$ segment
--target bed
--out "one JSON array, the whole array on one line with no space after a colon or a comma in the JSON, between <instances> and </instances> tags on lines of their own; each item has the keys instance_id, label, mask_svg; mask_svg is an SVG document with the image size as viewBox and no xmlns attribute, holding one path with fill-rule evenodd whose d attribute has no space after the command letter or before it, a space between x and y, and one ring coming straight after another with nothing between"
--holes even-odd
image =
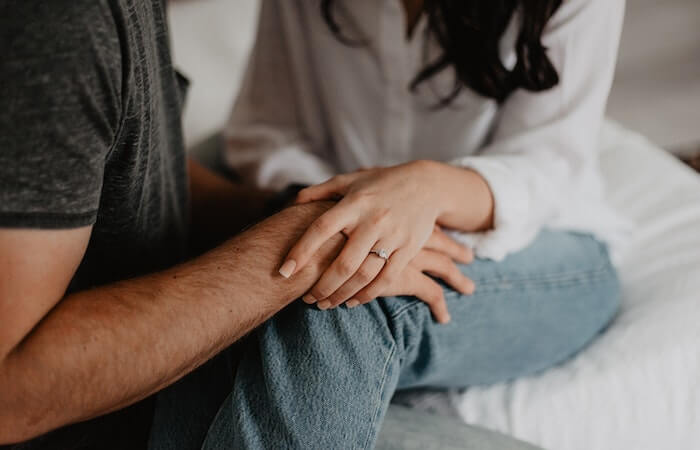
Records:
<instances>
[{"instance_id":1,"label":"bed","mask_svg":"<svg viewBox=\"0 0 700 450\"><path fill-rule=\"evenodd\" d=\"M619 266L624 291L621 312L605 334L574 359L539 375L504 384L461 391L404 395L399 401L412 407L461 418L466 423L498 431L548 449L570 450L649 449L700 449L700 253L700 176L636 133L608 121L600 138L604 150L601 161L610 198L619 211L636 224L636 231L621 255ZM251 39L257 4L255 0L204 0L175 2L170 12L177 65L193 80L184 126L190 143L194 143L221 126L227 116Z\"/></svg>"},{"instance_id":2,"label":"bed","mask_svg":"<svg viewBox=\"0 0 700 450\"><path fill-rule=\"evenodd\" d=\"M572 360L537 376L517 380L510 383L447 393L428 393L402 398L402 402L415 407L458 416L467 423L503 432L547 449L573 450L646 449L700 449L700 247L700 176L640 135L608 122L602 134L602 165L610 197L617 209L636 223L636 231L621 256L619 267L623 288L623 301L620 313L608 330L589 347Z\"/></svg>"}]
</instances>

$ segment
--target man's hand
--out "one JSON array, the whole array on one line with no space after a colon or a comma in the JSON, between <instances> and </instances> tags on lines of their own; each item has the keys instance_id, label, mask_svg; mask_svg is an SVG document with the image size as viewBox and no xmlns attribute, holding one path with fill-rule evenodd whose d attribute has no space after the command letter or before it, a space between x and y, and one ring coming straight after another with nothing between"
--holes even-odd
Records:
<instances>
[{"instance_id":1,"label":"man's hand","mask_svg":"<svg viewBox=\"0 0 700 450\"><path fill-rule=\"evenodd\" d=\"M65 232L64 238L51 243L58 236L49 231L26 232L22 231L3 232L0 241L3 275L0 293L0 347L4 356L0 361L0 444L22 441L67 424L88 419L132 404L171 384L215 355L308 290L339 251L343 239L340 235L321 248L307 267L290 281L278 274L279 264L288 250L314 220L329 208L329 204L315 203L285 210L196 259L162 272L61 297L82 256L89 233L88 229Z\"/></svg>"}]
</instances>

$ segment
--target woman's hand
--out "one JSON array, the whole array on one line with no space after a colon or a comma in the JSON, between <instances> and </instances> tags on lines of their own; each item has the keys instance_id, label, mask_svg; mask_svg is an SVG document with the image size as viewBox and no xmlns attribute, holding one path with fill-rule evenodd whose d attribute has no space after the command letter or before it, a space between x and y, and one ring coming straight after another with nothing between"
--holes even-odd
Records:
<instances>
[{"instance_id":1,"label":"woman's hand","mask_svg":"<svg viewBox=\"0 0 700 450\"><path fill-rule=\"evenodd\" d=\"M451 321L444 294L443 288L430 276L442 279L455 290L466 295L471 295L474 291L474 283L463 275L453 260L441 253L430 250L422 250L403 271L394 286L390 286L388 290L379 295L383 297L390 296L403 296L408 295L416 297L428 305L436 321L443 324ZM350 300L345 304L349 309L369 302L373 299L365 296L361 301L356 298Z\"/></svg>"},{"instance_id":2,"label":"woman's hand","mask_svg":"<svg viewBox=\"0 0 700 450\"><path fill-rule=\"evenodd\" d=\"M338 176L325 183L302 190L297 198L299 203L342 197L339 203L315 221L291 250L280 271L284 276L290 276L305 266L319 247L334 234L342 232L349 238L341 253L305 298L308 303L320 302L319 307L330 307L350 298L363 302L384 294L394 287L402 272L424 247L433 234L437 219L443 212L440 197L451 194L445 190L439 163L418 161L389 168L371 169ZM452 241L438 230L435 247L443 249ZM469 250L463 248L461 257L453 258L459 261L472 260ZM376 268L378 261L382 267Z\"/></svg>"},{"instance_id":3,"label":"woman's hand","mask_svg":"<svg viewBox=\"0 0 700 450\"><path fill-rule=\"evenodd\" d=\"M369 294L365 288L380 272L384 265L384 260L369 255L358 271L340 288L327 298L317 303L320 309L335 308L350 298L345 304L350 308L367 303L380 296L412 295L418 298L427 304L436 320L441 323L447 323L450 319L442 287L429 276L441 279L455 290L466 295L471 295L475 288L474 283L461 272L455 261L466 264L473 260L472 251L456 243L437 227L426 245L401 273L395 283L377 295ZM303 298L308 303L314 303L308 295ZM311 291L317 290L318 283Z\"/></svg>"}]
</instances>

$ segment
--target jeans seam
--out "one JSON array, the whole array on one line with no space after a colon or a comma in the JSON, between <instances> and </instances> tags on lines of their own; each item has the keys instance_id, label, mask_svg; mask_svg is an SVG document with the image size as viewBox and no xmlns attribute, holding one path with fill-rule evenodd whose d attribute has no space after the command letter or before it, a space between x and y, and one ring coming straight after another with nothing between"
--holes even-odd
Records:
<instances>
[{"instance_id":1,"label":"jeans seam","mask_svg":"<svg viewBox=\"0 0 700 450\"><path fill-rule=\"evenodd\" d=\"M516 284L518 288L522 289L545 285L555 287L565 287L575 285L585 281L600 280L606 278L610 273L610 265L604 265L595 270L589 271L568 272L564 274L557 274L557 276L540 276L535 279L522 278L505 280L494 278L487 280L474 280L479 292L492 292L501 291L503 292L514 289ZM392 320L396 320L423 303L419 300L414 301L395 311L390 317ZM450 291L445 295L446 299L463 295L455 291ZM499 289L478 289L481 284L492 285L497 285ZM508 283L509 287L503 287L502 283Z\"/></svg>"},{"instance_id":2,"label":"jeans seam","mask_svg":"<svg viewBox=\"0 0 700 450\"><path fill-rule=\"evenodd\" d=\"M606 267L591 271L585 271L568 273L566 276L546 276L529 279L528 278L510 279L502 279L494 278L486 280L474 280L475 283L479 282L479 285L494 286L499 288L495 290L508 290L513 289L513 285L516 285L520 288L547 286L554 286L563 287L578 284L584 281L599 280L607 278L612 272ZM508 284L508 287L503 287L503 284Z\"/></svg>"},{"instance_id":3,"label":"jeans seam","mask_svg":"<svg viewBox=\"0 0 700 450\"><path fill-rule=\"evenodd\" d=\"M601 274L609 273L610 269L610 265L606 264L591 270L584 270L564 272L548 274L543 274L536 277L530 277L510 278L507 280L500 278L493 278L478 280L483 283L491 283L507 281L510 282L532 282L542 284L554 281L560 281L577 280L583 276L588 277L595 277Z\"/></svg>"},{"instance_id":4,"label":"jeans seam","mask_svg":"<svg viewBox=\"0 0 700 450\"><path fill-rule=\"evenodd\" d=\"M362 448L366 449L370 449L370 443L373 432L372 431L377 424L379 413L382 407L382 399L388 376L388 368L391 361L396 352L396 343L391 339L391 349L382 369L382 379L378 395L377 407L376 407L373 415L365 442Z\"/></svg>"}]
</instances>

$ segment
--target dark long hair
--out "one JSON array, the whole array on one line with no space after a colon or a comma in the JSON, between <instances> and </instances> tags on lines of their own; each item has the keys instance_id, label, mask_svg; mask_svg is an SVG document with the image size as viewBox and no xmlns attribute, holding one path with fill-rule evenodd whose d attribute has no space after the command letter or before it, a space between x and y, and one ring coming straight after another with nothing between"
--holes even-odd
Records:
<instances>
[{"instance_id":1,"label":"dark long hair","mask_svg":"<svg viewBox=\"0 0 700 450\"><path fill-rule=\"evenodd\" d=\"M425 67L418 72L411 86L412 91L420 84L449 67L453 67L456 73L455 81L451 91L440 99L440 107L451 103L466 86L481 95L502 102L515 90L521 88L535 92L547 90L559 83L558 73L549 59L541 42L542 34L546 24L564 0L425 0L424 11L428 20L427 35L438 43L442 51L436 59L426 61ZM501 38L517 9L521 14L520 30L515 47L518 62L511 71L502 64L499 50ZM332 8L337 0L321 0L321 13L332 32L343 42L352 43L351 39L343 35Z\"/></svg>"}]
</instances>

